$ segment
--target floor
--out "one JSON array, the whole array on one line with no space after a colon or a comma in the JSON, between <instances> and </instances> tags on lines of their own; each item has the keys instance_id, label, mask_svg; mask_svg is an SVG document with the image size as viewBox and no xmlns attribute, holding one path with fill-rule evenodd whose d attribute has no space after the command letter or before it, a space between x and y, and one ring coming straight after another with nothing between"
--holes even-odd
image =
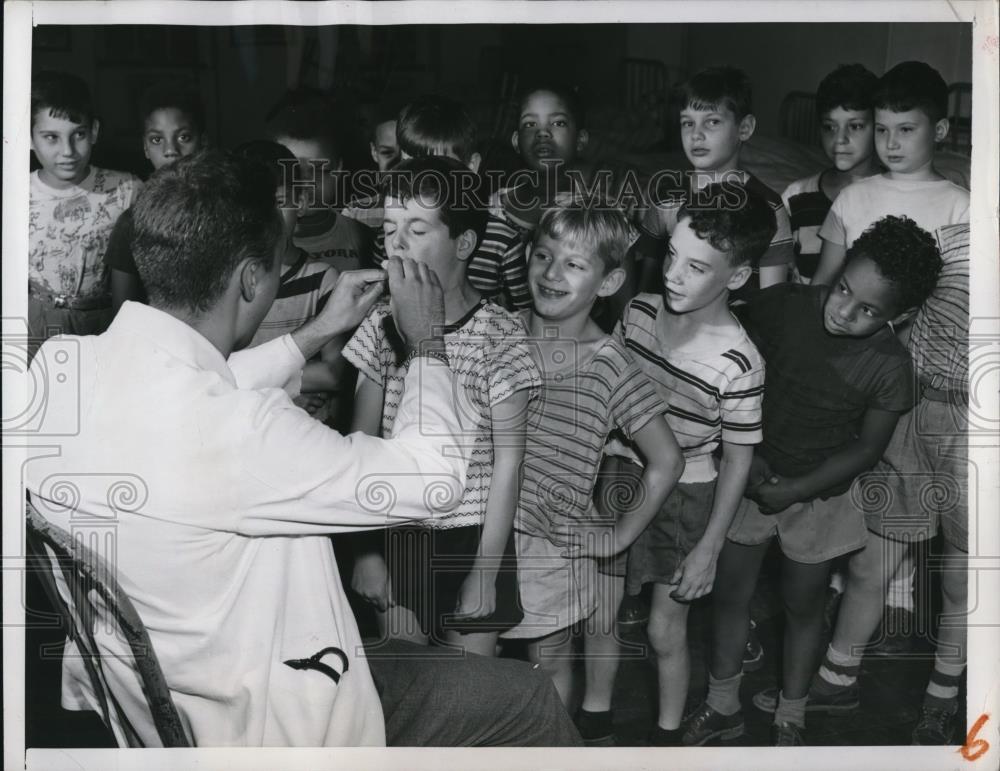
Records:
<instances>
[{"instance_id":1,"label":"floor","mask_svg":"<svg viewBox=\"0 0 1000 771\"><path fill-rule=\"evenodd\" d=\"M908 745L918 714L922 696L932 664L933 650L926 639L913 639L913 652L905 658L882 659L869 657L863 662L861 708L851 715L834 717L810 716L805 738L809 745ZM58 647L63 637L57 628L49 627L28 629L26 671L27 746L39 747L113 747L110 736L94 713L72 713L60 709ZM765 747L769 742L770 716L754 708L749 701L755 692L775 684L780 623L774 576L764 574L755 597L753 613L765 651L764 668L744 676L742 693L747 734L733 744ZM642 654L622 659L614 700L615 727L619 745L643 745L645 736L655 720L656 704L655 662ZM690 618L693 678L689 695L689 706L695 706L704 694L706 679L704 655L708 633L707 601L694 605ZM29 576L28 607L34 611L42 611L47 603L35 580ZM624 639L641 647L646 641L641 625L623 632ZM964 725L964 716L960 715L959 725Z\"/></svg>"}]
</instances>

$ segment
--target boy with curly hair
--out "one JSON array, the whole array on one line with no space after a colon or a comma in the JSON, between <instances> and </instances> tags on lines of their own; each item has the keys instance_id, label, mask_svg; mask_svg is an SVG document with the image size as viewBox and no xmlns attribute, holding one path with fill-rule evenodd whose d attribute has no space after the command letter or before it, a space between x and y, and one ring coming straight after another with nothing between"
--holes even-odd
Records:
<instances>
[{"instance_id":1,"label":"boy with curly hair","mask_svg":"<svg viewBox=\"0 0 1000 771\"><path fill-rule=\"evenodd\" d=\"M772 741L776 746L801 745L809 686L821 644L825 592L832 559L864 547L867 537L864 515L848 493L854 478L876 465L888 445L900 416L914 406L913 371L909 355L894 333L893 326L913 316L934 288L942 262L933 238L907 218L887 216L870 227L852 244L844 267L833 286L789 284L768 288L751 297L740 312L766 363L763 440L757 450L744 499L738 509L718 560L713 607L714 639L710 664L707 700L685 719L683 742L696 746L715 738L731 738L743 733L739 689L750 603L763 558L776 535L782 552L782 593L786 617L781 689L776 698Z\"/></svg>"}]
</instances>

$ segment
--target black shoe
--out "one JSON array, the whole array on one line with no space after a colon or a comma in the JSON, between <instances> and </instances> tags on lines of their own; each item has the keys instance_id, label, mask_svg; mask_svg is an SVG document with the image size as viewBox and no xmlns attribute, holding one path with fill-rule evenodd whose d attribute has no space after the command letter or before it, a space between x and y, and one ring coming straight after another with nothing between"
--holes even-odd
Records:
<instances>
[{"instance_id":1,"label":"black shoe","mask_svg":"<svg viewBox=\"0 0 1000 771\"><path fill-rule=\"evenodd\" d=\"M789 722L773 723L771 729L771 746L779 747L788 746L805 746L801 727Z\"/></svg>"},{"instance_id":2,"label":"black shoe","mask_svg":"<svg viewBox=\"0 0 1000 771\"><path fill-rule=\"evenodd\" d=\"M764 652L756 631L756 623L751 619L747 642L743 657L743 672L755 672L763 667Z\"/></svg>"},{"instance_id":3,"label":"black shoe","mask_svg":"<svg viewBox=\"0 0 1000 771\"><path fill-rule=\"evenodd\" d=\"M672 729L665 729L657 725L649 733L647 740L648 746L659 746L676 747L683 746L683 732L682 728Z\"/></svg>"},{"instance_id":4,"label":"black shoe","mask_svg":"<svg viewBox=\"0 0 1000 771\"><path fill-rule=\"evenodd\" d=\"M875 642L864 649L866 655L887 657L903 655L912 652L916 618L914 612L906 609L885 606L882 621L873 638Z\"/></svg>"},{"instance_id":5,"label":"black shoe","mask_svg":"<svg viewBox=\"0 0 1000 771\"><path fill-rule=\"evenodd\" d=\"M923 706L921 717L912 734L912 745L948 745L953 743L954 727L954 720L957 710L957 702L951 709Z\"/></svg>"},{"instance_id":6,"label":"black shoe","mask_svg":"<svg viewBox=\"0 0 1000 771\"><path fill-rule=\"evenodd\" d=\"M744 722L742 712L738 711L732 715L724 715L716 711L703 702L697 709L684 718L681 725L682 741L685 746L701 746L714 739L728 740L737 738L744 733Z\"/></svg>"},{"instance_id":7,"label":"black shoe","mask_svg":"<svg viewBox=\"0 0 1000 771\"><path fill-rule=\"evenodd\" d=\"M597 712L591 712L581 709L577 713L575 722L578 730L586 746L614 746L615 740L611 711Z\"/></svg>"},{"instance_id":8,"label":"black shoe","mask_svg":"<svg viewBox=\"0 0 1000 771\"><path fill-rule=\"evenodd\" d=\"M829 714L841 714L853 711L859 707L860 701L859 697L860 689L859 685L856 681L854 685L841 687L831 694L819 694L811 686L805 712ZM778 695L778 690L775 686L756 693L752 699L754 706L765 712L773 713L777 709Z\"/></svg>"}]
</instances>

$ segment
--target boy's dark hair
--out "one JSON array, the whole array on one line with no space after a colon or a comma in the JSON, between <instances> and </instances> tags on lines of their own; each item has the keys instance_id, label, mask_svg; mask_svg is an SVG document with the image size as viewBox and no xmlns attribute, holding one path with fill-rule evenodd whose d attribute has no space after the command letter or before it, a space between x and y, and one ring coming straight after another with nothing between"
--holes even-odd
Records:
<instances>
[{"instance_id":1,"label":"boy's dark hair","mask_svg":"<svg viewBox=\"0 0 1000 771\"><path fill-rule=\"evenodd\" d=\"M935 287L943 263L934 237L907 217L889 215L877 221L866 229L853 243L846 253L847 262L862 255L875 263L880 274L895 286L899 303L898 312L921 306Z\"/></svg>"},{"instance_id":2,"label":"boy's dark hair","mask_svg":"<svg viewBox=\"0 0 1000 771\"><path fill-rule=\"evenodd\" d=\"M894 112L905 112L916 109L923 111L933 123L947 116L948 102L948 87L939 72L926 63L918 61L906 61L895 66L883 75L878 84L873 101L876 108L890 110Z\"/></svg>"},{"instance_id":3,"label":"boy's dark hair","mask_svg":"<svg viewBox=\"0 0 1000 771\"><path fill-rule=\"evenodd\" d=\"M320 140L326 142L333 157L326 159L334 163L341 160L343 153L342 143L343 133L340 118L330 98L324 92L314 89L301 88L287 92L266 114L265 121L268 133L272 138L285 137L301 140Z\"/></svg>"},{"instance_id":4,"label":"boy's dark hair","mask_svg":"<svg viewBox=\"0 0 1000 771\"><path fill-rule=\"evenodd\" d=\"M42 71L33 75L31 89L31 120L33 125L37 114L46 108L52 117L64 119L80 124L92 125L96 116L89 87L81 78L64 72Z\"/></svg>"},{"instance_id":5,"label":"boy's dark hair","mask_svg":"<svg viewBox=\"0 0 1000 771\"><path fill-rule=\"evenodd\" d=\"M821 118L826 114L839 107L848 110L864 111L873 109L875 92L878 85L878 77L864 66L858 63L839 66L823 78L818 87L816 95L816 115Z\"/></svg>"},{"instance_id":6,"label":"boy's dark hair","mask_svg":"<svg viewBox=\"0 0 1000 771\"><path fill-rule=\"evenodd\" d=\"M283 186L292 179L293 169L297 162L296 156L285 145L269 140L252 140L238 146L232 150L232 154L238 157L256 160L266 166L274 181L274 188Z\"/></svg>"},{"instance_id":7,"label":"boy's dark hair","mask_svg":"<svg viewBox=\"0 0 1000 771\"><path fill-rule=\"evenodd\" d=\"M192 128L199 134L204 134L206 127L206 118L204 108L197 90L185 84L174 82L163 82L152 85L141 96L139 100L139 120L144 124L151 114L159 109L174 108L178 110L190 120L193 124Z\"/></svg>"},{"instance_id":8,"label":"boy's dark hair","mask_svg":"<svg viewBox=\"0 0 1000 771\"><path fill-rule=\"evenodd\" d=\"M624 258L636 235L625 213L607 202L598 200L580 201L573 200L563 206L546 209L533 233L532 240L536 244L542 235L557 241L569 241L594 254L601 260L605 274L623 266Z\"/></svg>"},{"instance_id":9,"label":"boy's dark hair","mask_svg":"<svg viewBox=\"0 0 1000 771\"><path fill-rule=\"evenodd\" d=\"M555 95L563 102L573 119L577 130L586 128L586 105L578 88L560 83L540 82L531 85L521 91L518 97L518 113L515 120L518 120L525 103L532 94L539 92L549 92Z\"/></svg>"},{"instance_id":10,"label":"boy's dark hair","mask_svg":"<svg viewBox=\"0 0 1000 771\"><path fill-rule=\"evenodd\" d=\"M195 313L206 312L217 302L237 265L248 257L259 260L267 271L274 269L276 246L283 233L283 224L275 204L275 187L268 170L258 161L210 149L181 159L153 175L142 190L132 208L134 227L133 251L137 268L152 305L186 309Z\"/></svg>"},{"instance_id":11,"label":"boy's dark hair","mask_svg":"<svg viewBox=\"0 0 1000 771\"><path fill-rule=\"evenodd\" d=\"M393 198L403 202L417 198L439 212L439 217L448 229L449 236L454 239L467 230L473 230L477 237L477 247L484 233L488 216L488 212L476 192L479 177L460 162L447 156L425 156L404 161L386 173L381 184L382 199Z\"/></svg>"},{"instance_id":12,"label":"boy's dark hair","mask_svg":"<svg viewBox=\"0 0 1000 771\"><path fill-rule=\"evenodd\" d=\"M476 150L477 128L466 108L458 101L440 95L423 95L404 106L398 116L396 133L400 150L413 158L424 157L438 152L442 148L449 148L464 163L468 163Z\"/></svg>"},{"instance_id":13,"label":"boy's dark hair","mask_svg":"<svg viewBox=\"0 0 1000 771\"><path fill-rule=\"evenodd\" d=\"M742 70L729 66L706 68L675 87L671 98L677 109L682 110L688 107L696 109L706 109L724 107L733 112L737 120L741 120L752 113L752 88L749 78Z\"/></svg>"},{"instance_id":14,"label":"boy's dark hair","mask_svg":"<svg viewBox=\"0 0 1000 771\"><path fill-rule=\"evenodd\" d=\"M749 190L741 182L727 181L708 185L696 194L696 199L684 204L678 212L678 222L688 218L690 227L700 239L705 240L714 248L727 254L732 267L748 264L755 268L774 237L777 227L775 213L765 198L755 191Z\"/></svg>"}]
</instances>

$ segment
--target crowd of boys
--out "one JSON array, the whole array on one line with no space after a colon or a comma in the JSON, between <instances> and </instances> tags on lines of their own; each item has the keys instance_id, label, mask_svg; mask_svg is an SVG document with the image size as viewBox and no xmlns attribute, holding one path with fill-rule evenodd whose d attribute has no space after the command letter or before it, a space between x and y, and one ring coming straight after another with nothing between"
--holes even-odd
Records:
<instances>
[{"instance_id":1,"label":"crowd of boys","mask_svg":"<svg viewBox=\"0 0 1000 771\"><path fill-rule=\"evenodd\" d=\"M578 93L548 84L524 92L511 142L524 167L484 196L477 127L461 103L426 95L375 121L370 154L379 171L377 193L342 202L335 193L344 153L337 128L344 120L321 94L297 90L284 96L266 116L267 135L230 151L267 172L283 217L279 288L248 346L267 344L319 315L343 276L399 259L425 264L441 284L444 308L443 347L436 353L455 375L452 393L468 460L465 490L447 515L386 531L338 534L333 545L356 597L375 607L381 637L493 658L514 640L551 679L587 744L614 743L612 694L620 656L615 624L623 598L652 586L647 633L657 669L659 702L649 744L695 746L744 734L740 685L751 630L750 603L763 561L777 539L785 623L779 686L752 696L754 706L774 713L773 744L803 745L806 712L848 712L859 707L859 663L883 614L887 589L912 543L941 533L953 568L941 574L944 615L964 617L967 498L963 449L969 374L963 357L968 321L969 194L934 169L935 145L947 136L946 85L936 71L921 62L903 62L879 77L858 64L838 67L817 88L817 112L829 167L777 193L741 167L741 149L755 131L750 85L743 72L726 66L698 72L676 90L681 142L692 170L681 189L652 190L633 216L577 188L588 176L586 118ZM120 309L145 300L143 259L134 255L132 206L143 189L138 178L89 164L99 127L86 86L70 74L39 73L32 83L32 147L40 167L31 177L29 324L37 343L53 334L100 335ZM411 363L386 297L353 330L325 342L298 375L296 404L333 429L393 437ZM143 101L143 147L154 171L220 154L207 147L204 110L188 90L156 86ZM951 742L965 657L964 626L943 624L914 743ZM710 595L713 632L705 699L685 714L691 672L687 620L692 601ZM824 654L824 612L833 564L845 562L840 610ZM952 485L956 494L935 509L914 480ZM572 664L581 644L585 663L581 684ZM867 488L889 486L888 506Z\"/></svg>"}]
</instances>

